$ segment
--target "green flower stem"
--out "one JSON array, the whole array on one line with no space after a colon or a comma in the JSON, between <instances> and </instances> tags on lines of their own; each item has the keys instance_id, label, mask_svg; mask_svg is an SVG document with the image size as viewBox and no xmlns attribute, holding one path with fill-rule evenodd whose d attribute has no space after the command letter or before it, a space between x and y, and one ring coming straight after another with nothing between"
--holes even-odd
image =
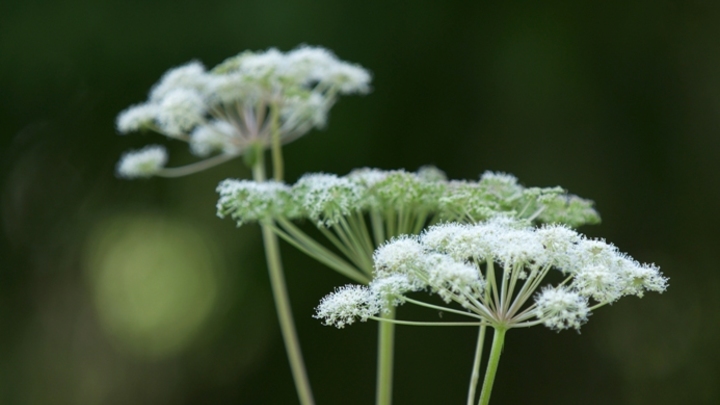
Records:
<instances>
[{"instance_id":1,"label":"green flower stem","mask_svg":"<svg viewBox=\"0 0 720 405\"><path fill-rule=\"evenodd\" d=\"M460 326L471 326L476 327L490 324L483 322L479 321L473 322L438 322L416 321L407 321L392 319L393 318L371 316L367 318L378 322L384 324L388 323L396 325L413 326L451 326L455 327Z\"/></svg>"},{"instance_id":2,"label":"green flower stem","mask_svg":"<svg viewBox=\"0 0 720 405\"><path fill-rule=\"evenodd\" d=\"M292 245L299 250L307 255L324 264L332 269L356 282L365 284L369 283L368 277L354 267L320 245L313 241L310 244L303 240L297 239L279 228L272 226L273 231L281 238Z\"/></svg>"},{"instance_id":3,"label":"green flower stem","mask_svg":"<svg viewBox=\"0 0 720 405\"><path fill-rule=\"evenodd\" d=\"M439 306L427 303L406 297L405 296L404 300L409 303L429 308L438 310L439 311L453 313L457 314L471 317L479 319L483 319L480 316L470 312L461 311L446 307Z\"/></svg>"},{"instance_id":4,"label":"green flower stem","mask_svg":"<svg viewBox=\"0 0 720 405\"><path fill-rule=\"evenodd\" d=\"M279 105L274 104L270 106L270 124L272 148L273 176L275 181L282 182L284 178L284 171L282 151L279 126Z\"/></svg>"},{"instance_id":5,"label":"green flower stem","mask_svg":"<svg viewBox=\"0 0 720 405\"><path fill-rule=\"evenodd\" d=\"M354 231L361 236L361 240L365 247L366 251L369 255L369 257L372 257L376 247L373 243L363 214L359 211L355 211L354 215L353 215L348 218L350 224Z\"/></svg>"},{"instance_id":6,"label":"green flower stem","mask_svg":"<svg viewBox=\"0 0 720 405\"><path fill-rule=\"evenodd\" d=\"M276 231L281 237L298 248L305 253L323 263L352 279L363 284L368 284L371 279L359 269L346 261L308 235L290 221L283 218L277 220L282 229Z\"/></svg>"},{"instance_id":7,"label":"green flower stem","mask_svg":"<svg viewBox=\"0 0 720 405\"><path fill-rule=\"evenodd\" d=\"M489 403L492 390L501 354L502 353L506 329L496 326L494 330L493 342L491 349L481 393L478 403L478 405L488 405Z\"/></svg>"},{"instance_id":8,"label":"green flower stem","mask_svg":"<svg viewBox=\"0 0 720 405\"><path fill-rule=\"evenodd\" d=\"M357 263L358 263L358 259L351 250L347 247L345 243L340 241L336 235L333 232L321 225L320 224L317 228L337 249L357 266L360 267Z\"/></svg>"},{"instance_id":9,"label":"green flower stem","mask_svg":"<svg viewBox=\"0 0 720 405\"><path fill-rule=\"evenodd\" d=\"M477 383L478 383L480 372L480 366L481 362L484 343L484 339L486 331L486 324L479 327L479 331L472 371L467 401L467 405L473 405L476 394Z\"/></svg>"},{"instance_id":10,"label":"green flower stem","mask_svg":"<svg viewBox=\"0 0 720 405\"><path fill-rule=\"evenodd\" d=\"M313 405L314 401L306 371L293 319L281 262L278 240L272 229L272 222L267 223L261 223L262 232L272 290L281 330L300 402L303 405ZM265 181L265 169L261 153L253 167L254 180L260 182Z\"/></svg>"},{"instance_id":11,"label":"green flower stem","mask_svg":"<svg viewBox=\"0 0 720 405\"><path fill-rule=\"evenodd\" d=\"M389 313L385 314L382 319L385 322L379 322L378 337L378 355L377 372L376 395L376 405L391 405L392 401L392 395L394 348L394 337L395 325L389 321L394 319L396 309L392 308Z\"/></svg>"},{"instance_id":12,"label":"green flower stem","mask_svg":"<svg viewBox=\"0 0 720 405\"><path fill-rule=\"evenodd\" d=\"M411 233L414 234L419 234L422 229L427 221L428 217L428 214L426 210L425 210L416 215L415 224L413 225Z\"/></svg>"},{"instance_id":13,"label":"green flower stem","mask_svg":"<svg viewBox=\"0 0 720 405\"><path fill-rule=\"evenodd\" d=\"M373 263L372 258L374 249L372 245L367 245L363 239L362 234L356 227L352 227L344 217L341 217L339 221L342 229L344 230L349 239L362 262L365 270L371 273L373 270ZM352 217L348 218L352 221Z\"/></svg>"},{"instance_id":14,"label":"green flower stem","mask_svg":"<svg viewBox=\"0 0 720 405\"><path fill-rule=\"evenodd\" d=\"M497 292L498 290L496 282L496 278L493 261L490 258L487 262L486 280L489 287L485 289L486 293L486 299L490 308L489 308L492 312L499 310L500 306L500 302L499 297Z\"/></svg>"},{"instance_id":15,"label":"green flower stem","mask_svg":"<svg viewBox=\"0 0 720 405\"><path fill-rule=\"evenodd\" d=\"M382 215L375 209L371 209L370 214L371 225L373 230L373 234L375 241L375 245L378 246L386 242L385 236L385 232Z\"/></svg>"},{"instance_id":16,"label":"green flower stem","mask_svg":"<svg viewBox=\"0 0 720 405\"><path fill-rule=\"evenodd\" d=\"M207 159L183 166L168 168L164 168L158 171L155 175L161 177L169 178L180 177L196 173L221 164L238 157L236 154L220 154Z\"/></svg>"},{"instance_id":17,"label":"green flower stem","mask_svg":"<svg viewBox=\"0 0 720 405\"><path fill-rule=\"evenodd\" d=\"M396 218L396 213L394 209L389 209L385 211L386 237L389 240L396 236L397 236L396 223L397 219Z\"/></svg>"}]
</instances>

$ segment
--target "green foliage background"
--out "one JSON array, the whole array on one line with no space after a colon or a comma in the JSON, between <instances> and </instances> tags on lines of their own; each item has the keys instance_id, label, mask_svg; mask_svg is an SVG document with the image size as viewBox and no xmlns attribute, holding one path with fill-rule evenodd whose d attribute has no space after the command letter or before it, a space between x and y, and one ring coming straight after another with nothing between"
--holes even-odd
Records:
<instances>
[{"instance_id":1,"label":"green foliage background","mask_svg":"<svg viewBox=\"0 0 720 405\"><path fill-rule=\"evenodd\" d=\"M720 133L720 10L717 2L700 0L562 1L320 1L298 0L231 1L5 0L0 7L0 404L290 404L296 400L270 297L257 227L240 228L214 217L215 185L226 177L249 177L239 161L189 178L127 182L114 177L113 168L122 151L149 143L168 144L173 165L193 160L184 146L153 135L116 136L113 119L120 110L144 99L151 85L169 68L196 58L211 66L244 49L291 48L303 43L331 48L340 58L362 64L374 73L371 95L342 99L332 112L328 129L312 133L285 148L289 181L310 170L343 174L362 166L415 169L433 163L455 178L475 178L485 170L512 172L526 185L559 186L596 201L604 224L582 230L608 239L639 260L657 262L671 281L667 294L626 299L596 312L580 334L536 328L509 332L493 398L496 404L715 404L720 402L720 277L719 273ZM318 404L370 404L374 395L375 324L360 324L341 331L322 326L310 317L321 296L346 281L284 245L285 261L293 306ZM475 335L471 329L397 329L396 405L464 403ZM123 257L128 235L158 244L150 270L176 266L162 257L213 257L212 277L195 279L196 273L142 273L129 261L133 279L97 276L95 266L106 248ZM189 240L201 255L179 251ZM118 299L106 305L107 291L119 291ZM165 304L157 319L146 314ZM188 233L194 235L176 244L168 242ZM117 317L139 323L112 323Z\"/></svg>"}]
</instances>

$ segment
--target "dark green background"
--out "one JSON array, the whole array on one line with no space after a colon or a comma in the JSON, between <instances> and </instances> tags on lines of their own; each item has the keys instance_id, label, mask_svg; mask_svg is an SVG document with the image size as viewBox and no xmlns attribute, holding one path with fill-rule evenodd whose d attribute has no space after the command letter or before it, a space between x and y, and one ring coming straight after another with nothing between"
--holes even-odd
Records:
<instances>
[{"instance_id":1,"label":"dark green background","mask_svg":"<svg viewBox=\"0 0 720 405\"><path fill-rule=\"evenodd\" d=\"M670 290L641 299L629 298L595 312L581 334L536 328L509 332L493 398L496 404L720 404L720 238L718 234L720 187L720 15L717 1L513 1L503 2L467 1L187 1L7 0L0 2L0 162L2 243L0 253L0 404L289 404L297 403L272 307L257 226L235 227L214 217L215 185L224 178L249 176L239 161L185 179L126 182L114 177L113 168L122 151L149 143L168 143L172 165L192 161L186 147L152 135L116 136L113 120L119 111L144 99L149 88L166 69L196 58L211 66L242 50L276 47L286 51L302 43L329 47L342 59L360 63L374 73L372 94L342 99L332 112L328 128L310 134L285 148L289 181L310 170L344 174L359 166L412 169L434 163L454 178L475 178L485 170L512 172L526 185L560 186L595 201L604 223L583 231L609 240L641 261L655 261L670 278ZM152 357L133 352L100 325L83 259L95 225L118 214L176 221L200 227L213 237L226 268L214 310L189 345L172 355ZM287 247L283 245L293 307L318 405L373 403L375 326L371 322L336 331L310 318L320 297L346 281ZM398 329L395 404L464 404L474 341L472 329ZM408 307L400 315L413 316Z\"/></svg>"}]
</instances>

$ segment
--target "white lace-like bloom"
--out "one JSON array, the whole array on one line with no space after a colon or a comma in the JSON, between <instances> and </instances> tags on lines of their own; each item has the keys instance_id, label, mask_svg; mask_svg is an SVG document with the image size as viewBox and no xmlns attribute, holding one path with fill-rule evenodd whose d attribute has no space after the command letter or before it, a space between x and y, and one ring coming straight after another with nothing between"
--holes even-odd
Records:
<instances>
[{"instance_id":1,"label":"white lace-like bloom","mask_svg":"<svg viewBox=\"0 0 720 405\"><path fill-rule=\"evenodd\" d=\"M205 157L216 152L221 152L225 154L237 154L240 152L239 148L234 142L235 129L232 125L224 121L213 121L207 125L199 126L190 134L190 148L192 153L198 156Z\"/></svg>"},{"instance_id":2,"label":"white lace-like bloom","mask_svg":"<svg viewBox=\"0 0 720 405\"><path fill-rule=\"evenodd\" d=\"M322 48L304 46L285 54L275 49L258 52L244 52L228 59L208 72L200 62L194 61L169 70L151 90L147 102L125 110L117 118L117 130L122 133L150 129L169 137L188 142L193 153L203 158L217 151L227 155L239 156L251 149L271 147L276 136L280 139L280 144L291 142L314 128L325 127L328 113L340 94L365 93L369 91L370 74L362 67L341 61L329 51ZM213 165L197 165L196 170Z\"/></svg>"},{"instance_id":3,"label":"white lace-like bloom","mask_svg":"<svg viewBox=\"0 0 720 405\"><path fill-rule=\"evenodd\" d=\"M325 325L330 325L340 328L353 324L356 320L365 321L370 317L378 315L381 311L382 306L377 296L367 286L351 285L347 285L336 289L335 292L324 297L316 309L316 313L314 317L322 320Z\"/></svg>"},{"instance_id":4,"label":"white lace-like bloom","mask_svg":"<svg viewBox=\"0 0 720 405\"><path fill-rule=\"evenodd\" d=\"M430 165L426 165L421 167L417 170L416 174L420 180L428 182L447 182L448 180L446 173L438 168L434 166Z\"/></svg>"},{"instance_id":5,"label":"white lace-like bloom","mask_svg":"<svg viewBox=\"0 0 720 405\"><path fill-rule=\"evenodd\" d=\"M169 70L165 73L157 84L153 86L150 92L150 99L156 101L162 100L170 93L178 89L191 89L202 93L207 85L207 77L205 68L199 61L193 61Z\"/></svg>"},{"instance_id":6,"label":"white lace-like bloom","mask_svg":"<svg viewBox=\"0 0 720 405\"><path fill-rule=\"evenodd\" d=\"M349 173L346 177L350 180L358 183L366 188L371 188L386 178L389 172L383 170L371 168L362 168L360 169L356 169Z\"/></svg>"},{"instance_id":7,"label":"white lace-like bloom","mask_svg":"<svg viewBox=\"0 0 720 405\"><path fill-rule=\"evenodd\" d=\"M590 265L575 272L571 286L580 294L586 297L590 297L599 302L604 302L611 303L619 299L622 295L620 275L616 272L612 271L609 267L600 265Z\"/></svg>"},{"instance_id":8,"label":"white lace-like bloom","mask_svg":"<svg viewBox=\"0 0 720 405\"><path fill-rule=\"evenodd\" d=\"M432 226L420 236L401 236L379 247L374 254L375 278L370 285L379 285L391 292L392 300L386 305L397 305L404 302L402 294L426 290L438 295L447 303L455 302L487 323L505 329L543 324L553 329L580 328L590 314L589 299L597 302L594 309L628 295L643 296L645 291L663 292L667 287L667 280L655 265L640 264L605 241L589 239L563 226L553 225L537 228L529 227L527 221L501 216L475 225L450 223ZM556 287L549 286L546 277L550 271L560 271L566 278ZM400 281L388 281L398 276ZM529 303L534 294L535 304Z\"/></svg>"},{"instance_id":9,"label":"white lace-like bloom","mask_svg":"<svg viewBox=\"0 0 720 405\"><path fill-rule=\"evenodd\" d=\"M377 276L384 277L393 273L406 274L412 274L413 270L423 267L426 262L425 249L418 241L416 237L410 236L403 236L395 239L377 248L373 257Z\"/></svg>"},{"instance_id":10,"label":"white lace-like bloom","mask_svg":"<svg viewBox=\"0 0 720 405\"><path fill-rule=\"evenodd\" d=\"M474 256L471 247L474 243L472 242L475 238L472 225L456 223L445 223L432 226L424 231L419 238L422 244L434 250L445 253L458 260L468 259Z\"/></svg>"},{"instance_id":11,"label":"white lace-like bloom","mask_svg":"<svg viewBox=\"0 0 720 405\"><path fill-rule=\"evenodd\" d=\"M124 134L135 131L153 128L160 112L160 108L158 105L150 103L146 103L144 104L134 105L123 111L117 116L116 126L119 133Z\"/></svg>"},{"instance_id":12,"label":"white lace-like bloom","mask_svg":"<svg viewBox=\"0 0 720 405\"><path fill-rule=\"evenodd\" d=\"M205 102L201 94L196 91L191 89L179 88L168 92L161 100L159 106L158 124L167 135L174 137L188 134L192 129L204 122L204 118L206 107Z\"/></svg>"},{"instance_id":13,"label":"white lace-like bloom","mask_svg":"<svg viewBox=\"0 0 720 405\"><path fill-rule=\"evenodd\" d=\"M503 266L508 269L517 267L522 268L526 267L535 268L544 266L548 260L547 251L536 233L529 229L508 229L503 232L499 232L495 237L495 256L497 261Z\"/></svg>"},{"instance_id":14,"label":"white lace-like bloom","mask_svg":"<svg viewBox=\"0 0 720 405\"><path fill-rule=\"evenodd\" d=\"M479 269L474 265L451 259L450 257L440 254L434 254L428 256L427 275L427 283L431 290L437 294L448 304L452 299L464 307L470 307L471 305L467 297L475 295L481 295L485 287L485 283Z\"/></svg>"},{"instance_id":15,"label":"white lace-like bloom","mask_svg":"<svg viewBox=\"0 0 720 405\"><path fill-rule=\"evenodd\" d=\"M326 81L331 83L336 86L341 94L347 94L358 93L363 94L369 92L369 84L371 77L368 71L357 65L353 65L344 63L330 66L325 73L326 77Z\"/></svg>"},{"instance_id":16,"label":"white lace-like bloom","mask_svg":"<svg viewBox=\"0 0 720 405\"><path fill-rule=\"evenodd\" d=\"M448 223L431 227L424 232L421 237L423 244L433 249L446 254L456 260L467 260L474 259L479 261L483 261L494 258L494 241L491 231L484 226L480 225L471 225L452 223Z\"/></svg>"},{"instance_id":17,"label":"white lace-like bloom","mask_svg":"<svg viewBox=\"0 0 720 405\"><path fill-rule=\"evenodd\" d=\"M228 179L221 182L217 189L221 197L217 205L217 213L219 217L229 216L236 220L239 226L245 223L289 215L290 188L284 184L272 181L260 182Z\"/></svg>"},{"instance_id":18,"label":"white lace-like bloom","mask_svg":"<svg viewBox=\"0 0 720 405\"><path fill-rule=\"evenodd\" d=\"M343 178L328 174L309 174L300 178L293 188L293 199L307 211L310 218L322 226L331 226L339 222L341 218L346 217L351 213L360 209L360 191L357 185Z\"/></svg>"},{"instance_id":19,"label":"white lace-like bloom","mask_svg":"<svg viewBox=\"0 0 720 405\"><path fill-rule=\"evenodd\" d=\"M283 70L289 68L286 57L281 52L274 48L271 48L263 52L245 52L239 56L236 71L248 78L259 80L273 80L273 76L281 75Z\"/></svg>"},{"instance_id":20,"label":"white lace-like bloom","mask_svg":"<svg viewBox=\"0 0 720 405\"><path fill-rule=\"evenodd\" d=\"M582 296L578 293L559 286L558 288L546 288L541 291L535 299L537 306L535 311L536 317L542 321L544 325L552 329L560 330L565 329L574 328L579 330L580 326L586 322L589 314L587 299Z\"/></svg>"},{"instance_id":21,"label":"white lace-like bloom","mask_svg":"<svg viewBox=\"0 0 720 405\"><path fill-rule=\"evenodd\" d=\"M487 171L482 174L480 178L482 182L492 184L501 184L509 187L518 185L518 179L514 175L506 173L498 172Z\"/></svg>"},{"instance_id":22,"label":"white lace-like bloom","mask_svg":"<svg viewBox=\"0 0 720 405\"><path fill-rule=\"evenodd\" d=\"M478 182L462 181L450 181L447 185L447 191L439 197L439 212L441 219L449 221L474 222L490 219L497 215L508 215L544 223L561 223L575 227L585 224L591 224L600 222L599 214L593 209L593 202L566 193L563 189L558 187L542 188L523 188L514 176L501 173L485 172Z\"/></svg>"},{"instance_id":23,"label":"white lace-like bloom","mask_svg":"<svg viewBox=\"0 0 720 405\"><path fill-rule=\"evenodd\" d=\"M164 147L157 145L151 145L142 149L133 151L126 152L122 157L117 166L116 172L119 177L130 179L135 178L151 177L164 167L167 161L167 153Z\"/></svg>"},{"instance_id":24,"label":"white lace-like bloom","mask_svg":"<svg viewBox=\"0 0 720 405\"><path fill-rule=\"evenodd\" d=\"M577 246L583 238L575 231L564 225L550 225L542 227L536 231L541 243L548 252L548 259L554 261L550 264L565 272L575 271L577 264L573 261L571 256L563 254L562 253L577 249Z\"/></svg>"},{"instance_id":25,"label":"white lace-like bloom","mask_svg":"<svg viewBox=\"0 0 720 405\"><path fill-rule=\"evenodd\" d=\"M395 307L403 303L405 294L422 290L425 288L425 285L416 279L412 280L405 274L393 274L386 277L379 277L374 279L369 285L369 289L377 295L381 300L385 300L387 306Z\"/></svg>"},{"instance_id":26,"label":"white lace-like bloom","mask_svg":"<svg viewBox=\"0 0 720 405\"><path fill-rule=\"evenodd\" d=\"M289 68L283 73L303 79L307 82L317 82L322 86L335 87L341 94L368 93L371 79L369 72L360 66L340 61L329 51L323 48L303 46L287 54L287 64Z\"/></svg>"},{"instance_id":27,"label":"white lace-like bloom","mask_svg":"<svg viewBox=\"0 0 720 405\"><path fill-rule=\"evenodd\" d=\"M430 210L433 211L437 209L439 199L445 189L446 182L426 181L420 178L416 173L412 173L401 170L397 170L388 172L384 179L376 183L371 191L380 209L391 209L395 210L408 209Z\"/></svg>"},{"instance_id":28,"label":"white lace-like bloom","mask_svg":"<svg viewBox=\"0 0 720 405\"><path fill-rule=\"evenodd\" d=\"M598 265L602 266L613 267L614 262L621 257L617 247L602 240L584 239L578 243L571 256L574 261L573 265L575 269L579 269L588 266ZM573 271L573 269L568 269L568 271Z\"/></svg>"},{"instance_id":29,"label":"white lace-like bloom","mask_svg":"<svg viewBox=\"0 0 720 405\"><path fill-rule=\"evenodd\" d=\"M662 293L667 289L667 279L661 275L658 267L653 264L641 264L634 260L624 256L619 262L619 269L618 271L623 295L635 295L642 298L645 291L650 291Z\"/></svg>"}]
</instances>

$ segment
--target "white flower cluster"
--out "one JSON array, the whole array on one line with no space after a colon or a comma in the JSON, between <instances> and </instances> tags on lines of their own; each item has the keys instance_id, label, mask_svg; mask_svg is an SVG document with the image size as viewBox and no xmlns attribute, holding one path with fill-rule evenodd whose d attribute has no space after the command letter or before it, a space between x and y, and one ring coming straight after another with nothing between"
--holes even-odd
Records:
<instances>
[{"instance_id":1,"label":"white flower cluster","mask_svg":"<svg viewBox=\"0 0 720 405\"><path fill-rule=\"evenodd\" d=\"M507 174L485 173L479 181L448 181L443 172L433 167L423 167L417 173L400 170L358 169L343 177L329 174L309 174L302 177L292 188L292 204L287 207L289 212L314 221L323 226L330 226L354 212L359 212L402 213L410 218L422 220L433 216L439 219L466 222L476 222L502 214L510 215L546 223L563 223L573 226L599 222L599 216L592 206L592 201L569 195L559 188L525 188L517 184L517 179ZM219 187L221 198L218 204L218 214L222 217L230 213L242 223L249 221L243 213L248 207L245 201L236 201L226 193L227 187ZM274 210L272 215L291 216L285 212ZM226 180L231 183L238 180Z\"/></svg>"},{"instance_id":2,"label":"white flower cluster","mask_svg":"<svg viewBox=\"0 0 720 405\"><path fill-rule=\"evenodd\" d=\"M485 172L478 182L458 181L453 181L447 186L453 191L443 195L439 201L442 219L448 221L475 222L489 218L500 212L516 212L517 216L535 219L544 223L563 223L575 227L584 224L599 223L599 216L593 208L592 201L567 194L565 190L559 187L540 188L536 187L526 188L520 185L514 176L502 173Z\"/></svg>"},{"instance_id":3,"label":"white flower cluster","mask_svg":"<svg viewBox=\"0 0 720 405\"><path fill-rule=\"evenodd\" d=\"M254 222L272 218L282 215L286 216L290 215L289 209L291 196L289 186L273 181L257 182L245 180L226 180L221 182L217 189L221 196L218 206L218 215L223 216L227 215L236 220L239 226L246 222ZM233 210L221 211L224 207L232 205Z\"/></svg>"},{"instance_id":4,"label":"white flower cluster","mask_svg":"<svg viewBox=\"0 0 720 405\"><path fill-rule=\"evenodd\" d=\"M167 153L164 147L157 145L151 145L139 150L126 152L121 158L116 167L116 172L119 177L130 179L137 178L150 177L163 168L167 161Z\"/></svg>"},{"instance_id":5,"label":"white flower cluster","mask_svg":"<svg viewBox=\"0 0 720 405\"><path fill-rule=\"evenodd\" d=\"M404 236L391 241L377 249L374 256L375 277L368 287L352 287L366 289L365 298L376 301L360 303L365 310L376 309L373 314L364 314L361 320L378 314L389 305L396 305L403 302L403 293L424 290L438 294L446 303L455 302L487 324L509 328L530 326L541 323L553 329L579 328L591 311L590 300L597 302L596 307L611 303L628 294L642 297L645 291L663 292L667 286L667 280L655 265L641 264L619 250L613 245L600 240L590 239L563 225L548 225L538 228L529 226L527 222L500 215L488 221L476 224L447 223L431 227L418 236ZM332 305L334 299L332 294L323 301L322 311L316 315L328 324L335 324ZM541 292L537 293L550 269L559 270L567 278L557 286L544 286ZM393 290L383 286L390 284L397 285L396 277L404 279L402 286ZM378 291L391 291L392 299L388 300ZM526 304L534 295L534 304Z\"/></svg>"},{"instance_id":6,"label":"white flower cluster","mask_svg":"<svg viewBox=\"0 0 720 405\"><path fill-rule=\"evenodd\" d=\"M340 94L368 93L371 76L363 67L338 60L329 50L318 47L303 46L287 53L272 49L261 52L245 52L228 59L209 71L197 60L169 70L151 90L147 101L124 110L117 118L117 129L121 134L147 129L189 143L191 152L202 157L215 153L239 155L252 146L268 147L271 143L272 132L277 129L282 143L290 142L315 127L324 127L329 110Z\"/></svg>"},{"instance_id":7,"label":"white flower cluster","mask_svg":"<svg viewBox=\"0 0 720 405\"><path fill-rule=\"evenodd\" d=\"M300 178L292 188L293 200L310 219L322 226L331 226L338 223L344 217L348 216L357 209L361 195L361 190L359 186L348 179L329 174L307 174Z\"/></svg>"}]
</instances>

